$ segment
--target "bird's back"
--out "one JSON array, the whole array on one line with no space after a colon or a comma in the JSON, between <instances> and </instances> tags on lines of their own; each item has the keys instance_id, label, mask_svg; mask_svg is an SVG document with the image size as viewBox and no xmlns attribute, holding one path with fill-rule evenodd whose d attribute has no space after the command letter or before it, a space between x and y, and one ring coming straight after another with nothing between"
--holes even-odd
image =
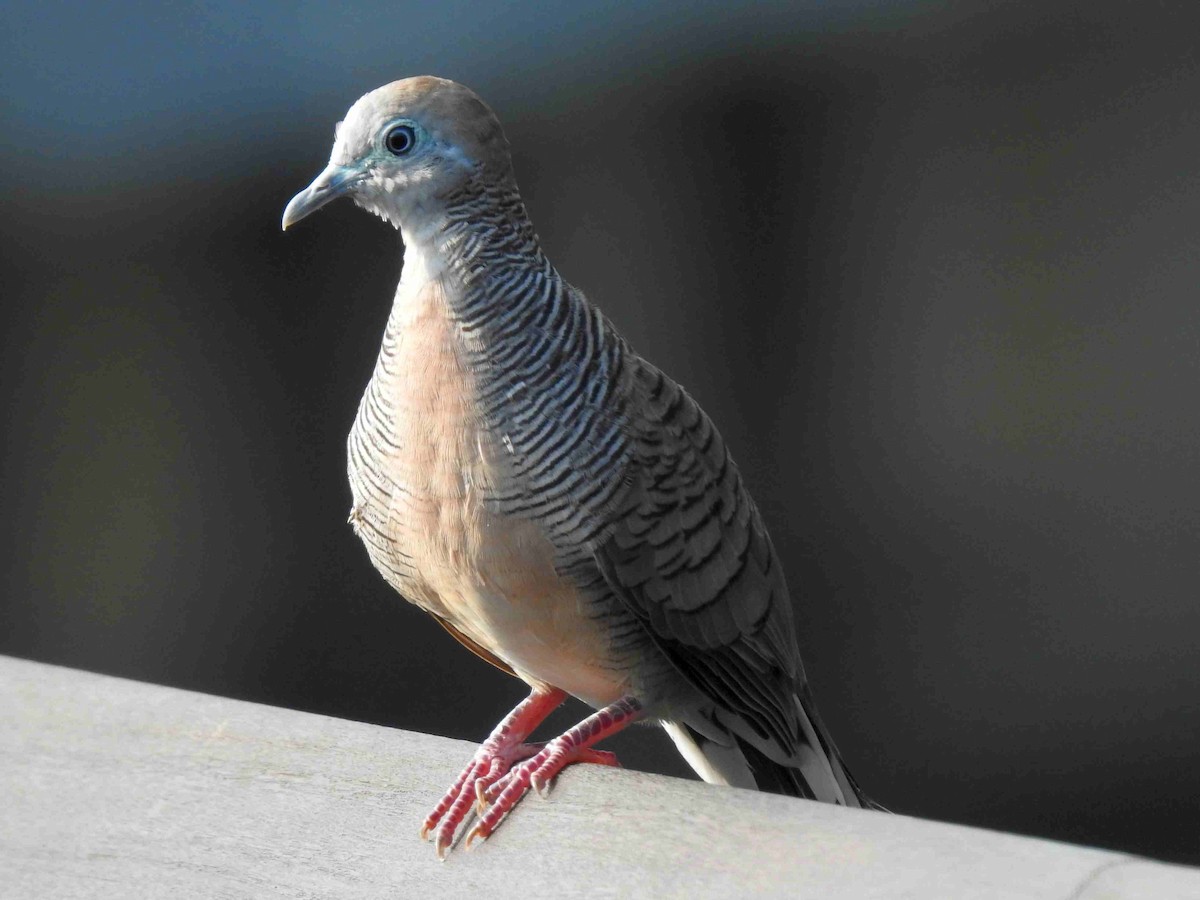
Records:
<instances>
[{"instance_id":1,"label":"bird's back","mask_svg":"<svg viewBox=\"0 0 1200 900\"><path fill-rule=\"evenodd\" d=\"M716 428L686 391L631 350L611 324L538 255L521 270L492 266L467 287L447 273L430 274L418 257L398 292L374 373L348 442L356 526L377 566L399 591L533 684L557 686L600 708L631 692L664 719L684 722L671 735L720 760L711 738L740 741L737 760L753 757L760 771L783 759L808 758L824 788L810 788L785 765L775 789L844 800L856 795L814 713L807 710L786 585L760 517Z\"/></svg>"}]
</instances>

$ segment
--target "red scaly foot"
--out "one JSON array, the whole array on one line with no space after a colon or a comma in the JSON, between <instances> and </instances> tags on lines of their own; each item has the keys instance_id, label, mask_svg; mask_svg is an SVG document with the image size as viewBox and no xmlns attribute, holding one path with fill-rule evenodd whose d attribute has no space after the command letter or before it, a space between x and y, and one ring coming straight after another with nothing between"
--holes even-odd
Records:
<instances>
[{"instance_id":1,"label":"red scaly foot","mask_svg":"<svg viewBox=\"0 0 1200 900\"><path fill-rule=\"evenodd\" d=\"M625 697L584 720L559 737L547 743L535 752L478 788L480 802L489 804L467 836L468 848L476 839L485 840L532 787L540 796L545 794L551 781L568 765L578 762L615 766L619 764L614 754L590 749L592 745L645 716L641 706L633 697Z\"/></svg>"},{"instance_id":2,"label":"red scaly foot","mask_svg":"<svg viewBox=\"0 0 1200 900\"><path fill-rule=\"evenodd\" d=\"M433 832L438 858L444 859L459 826L470 811L473 801L480 802L487 787L508 773L513 765L539 753L542 746L526 744L525 739L546 717L567 698L565 692L555 689L540 691L536 689L507 715L478 749L471 760L423 823L421 837L426 840Z\"/></svg>"}]
</instances>

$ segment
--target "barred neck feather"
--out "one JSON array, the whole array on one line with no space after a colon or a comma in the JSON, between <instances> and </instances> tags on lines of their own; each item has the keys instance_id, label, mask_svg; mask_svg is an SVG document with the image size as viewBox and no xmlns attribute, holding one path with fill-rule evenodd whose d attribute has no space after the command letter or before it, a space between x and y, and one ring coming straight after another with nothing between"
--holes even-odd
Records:
<instances>
[{"instance_id":1,"label":"barred neck feather","mask_svg":"<svg viewBox=\"0 0 1200 900\"><path fill-rule=\"evenodd\" d=\"M512 177L485 181L475 177L446 200L435 227L406 227L406 269L413 264L412 278L441 278L449 314L455 320L469 370L474 373L480 412L485 426L499 438L512 464L513 481L498 486L496 500L505 510L543 520L559 547L580 547L603 518L595 513L612 501L623 481L617 476L627 451L623 425L630 384L626 345L606 319L560 276L542 250Z\"/></svg>"},{"instance_id":2,"label":"barred neck feather","mask_svg":"<svg viewBox=\"0 0 1200 900\"><path fill-rule=\"evenodd\" d=\"M486 314L485 306L505 306L521 299L518 285L522 277L534 273L557 276L543 252L511 173L503 179L478 171L458 189L445 199L442 213L423 236L413 235L413 239L435 242L438 254L451 281L455 315L466 322Z\"/></svg>"}]
</instances>

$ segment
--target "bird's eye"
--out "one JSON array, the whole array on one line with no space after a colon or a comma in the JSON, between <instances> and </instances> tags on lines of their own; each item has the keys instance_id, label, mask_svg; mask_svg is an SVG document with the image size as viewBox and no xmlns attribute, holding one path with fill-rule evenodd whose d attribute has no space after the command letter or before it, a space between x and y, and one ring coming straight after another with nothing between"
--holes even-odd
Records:
<instances>
[{"instance_id":1,"label":"bird's eye","mask_svg":"<svg viewBox=\"0 0 1200 900\"><path fill-rule=\"evenodd\" d=\"M384 143L387 149L393 154L399 156L408 153L414 145L416 137L414 129L410 126L404 125L397 125L387 132Z\"/></svg>"}]
</instances>

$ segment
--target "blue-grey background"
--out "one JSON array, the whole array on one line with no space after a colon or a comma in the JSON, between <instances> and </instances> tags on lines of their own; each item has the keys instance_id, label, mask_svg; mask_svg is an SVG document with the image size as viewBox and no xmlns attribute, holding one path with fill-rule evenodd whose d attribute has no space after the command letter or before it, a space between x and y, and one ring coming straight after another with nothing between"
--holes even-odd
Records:
<instances>
[{"instance_id":1,"label":"blue-grey background","mask_svg":"<svg viewBox=\"0 0 1200 900\"><path fill-rule=\"evenodd\" d=\"M400 264L400 242L381 222L339 203L283 236L282 207L325 163L336 120L360 93L401 76L433 72L472 84L505 121L530 209L560 270L597 300L641 351L687 385L719 423L773 532L796 597L802 649L822 712L864 788L896 811L1117 847L1200 864L1200 601L1200 307L1200 62L1193 2L794 2L755 4L557 0L494 5L451 3L256 4L6 3L0 13L0 394L4 417L0 495L0 653L478 740L523 692L390 593L345 524L344 438L370 370ZM645 728L614 742L628 765L682 773L663 734Z\"/></svg>"}]
</instances>

